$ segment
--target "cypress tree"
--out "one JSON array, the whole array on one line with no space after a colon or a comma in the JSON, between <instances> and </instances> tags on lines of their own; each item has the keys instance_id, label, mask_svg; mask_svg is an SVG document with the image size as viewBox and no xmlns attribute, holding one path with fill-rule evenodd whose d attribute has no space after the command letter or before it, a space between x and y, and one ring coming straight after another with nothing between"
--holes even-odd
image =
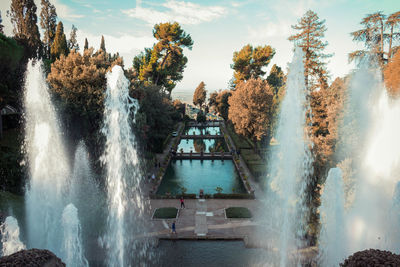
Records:
<instances>
[{"instance_id":1,"label":"cypress tree","mask_svg":"<svg viewBox=\"0 0 400 267\"><path fill-rule=\"evenodd\" d=\"M77 52L79 49L79 44L77 42L77 38L76 40L77 34L77 29L73 24L72 27L70 35L70 38L68 42L68 47L70 50L75 49Z\"/></svg>"},{"instance_id":2,"label":"cypress tree","mask_svg":"<svg viewBox=\"0 0 400 267\"><path fill-rule=\"evenodd\" d=\"M87 38L85 38L84 49L84 50L88 49L88 42Z\"/></svg>"},{"instance_id":3,"label":"cypress tree","mask_svg":"<svg viewBox=\"0 0 400 267\"><path fill-rule=\"evenodd\" d=\"M53 43L51 47L51 56L53 60L54 60L60 57L60 55L67 55L68 51L68 48L66 38L64 33L63 26L62 22L61 21L57 24L57 28L55 38Z\"/></svg>"},{"instance_id":4,"label":"cypress tree","mask_svg":"<svg viewBox=\"0 0 400 267\"><path fill-rule=\"evenodd\" d=\"M105 44L104 36L102 34L101 40L100 49L104 51L105 52L106 51Z\"/></svg>"},{"instance_id":5,"label":"cypress tree","mask_svg":"<svg viewBox=\"0 0 400 267\"><path fill-rule=\"evenodd\" d=\"M48 58L50 57L50 52L51 46L54 40L56 32L56 23L57 17L56 8L48 1L50 0L41 0L41 5L42 7L40 15L41 21L40 20L40 25L44 32L43 40L45 56Z\"/></svg>"}]
</instances>

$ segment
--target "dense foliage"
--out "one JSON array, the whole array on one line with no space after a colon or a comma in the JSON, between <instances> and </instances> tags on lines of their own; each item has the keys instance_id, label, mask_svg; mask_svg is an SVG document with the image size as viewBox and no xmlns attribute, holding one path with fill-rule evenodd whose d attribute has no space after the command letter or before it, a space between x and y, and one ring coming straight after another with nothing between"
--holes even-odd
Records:
<instances>
[{"instance_id":1,"label":"dense foliage","mask_svg":"<svg viewBox=\"0 0 400 267\"><path fill-rule=\"evenodd\" d=\"M207 94L207 92L205 88L205 83L202 81L197 87L194 92L193 99L193 104L197 106L197 105L201 108L205 102Z\"/></svg>"}]
</instances>

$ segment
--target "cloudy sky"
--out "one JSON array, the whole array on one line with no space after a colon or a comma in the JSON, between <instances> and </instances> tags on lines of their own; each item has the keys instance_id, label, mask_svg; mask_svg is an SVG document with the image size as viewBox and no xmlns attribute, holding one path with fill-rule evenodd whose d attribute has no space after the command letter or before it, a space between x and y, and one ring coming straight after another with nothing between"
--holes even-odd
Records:
<instances>
[{"instance_id":1,"label":"cloudy sky","mask_svg":"<svg viewBox=\"0 0 400 267\"><path fill-rule=\"evenodd\" d=\"M56 7L59 19L63 21L68 38L72 23L78 28L78 42L83 48L84 38L88 37L89 45L98 48L100 43L101 35L105 36L106 47L109 52L119 52L124 58L125 66L130 68L134 56L146 47L151 47L155 40L152 36L152 29L155 23L170 21L178 21L185 31L189 33L194 41L193 49L184 51L188 58L188 64L184 74L184 78L176 87L176 91L193 91L200 82L204 81L209 91L226 88L233 74L230 64L232 63L232 54L248 43L254 45L270 45L276 49L276 54L270 65L277 64L285 69L292 56L293 44L286 39L293 33L290 26L296 24L297 20L309 9L315 11L321 19L325 19L327 28L326 39L329 43L326 53L334 53L328 65L332 78L345 75L353 66L347 62L347 53L362 47L353 42L349 33L359 29L361 19L367 14L379 11L389 14L400 10L400 0L259 0L204 0L198 1L158 0L154 1L136 0L111 1L107 0L50 0ZM9 8L11 0L0 0L0 7L6 34L11 35L12 29L6 12ZM35 0L40 14L40 0Z\"/></svg>"}]
</instances>

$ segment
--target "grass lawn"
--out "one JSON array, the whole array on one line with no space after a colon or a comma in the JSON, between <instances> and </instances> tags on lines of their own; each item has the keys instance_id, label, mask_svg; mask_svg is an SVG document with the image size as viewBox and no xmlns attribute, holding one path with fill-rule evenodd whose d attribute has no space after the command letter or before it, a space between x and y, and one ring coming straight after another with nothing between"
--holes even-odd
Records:
<instances>
[{"instance_id":1,"label":"grass lawn","mask_svg":"<svg viewBox=\"0 0 400 267\"><path fill-rule=\"evenodd\" d=\"M178 210L177 208L173 207L167 207L165 208L160 208L156 209L156 210L153 217L155 219L172 219L176 218Z\"/></svg>"},{"instance_id":2,"label":"grass lawn","mask_svg":"<svg viewBox=\"0 0 400 267\"><path fill-rule=\"evenodd\" d=\"M250 210L244 207L231 207L226 209L226 214L227 218L251 218L252 216Z\"/></svg>"}]
</instances>

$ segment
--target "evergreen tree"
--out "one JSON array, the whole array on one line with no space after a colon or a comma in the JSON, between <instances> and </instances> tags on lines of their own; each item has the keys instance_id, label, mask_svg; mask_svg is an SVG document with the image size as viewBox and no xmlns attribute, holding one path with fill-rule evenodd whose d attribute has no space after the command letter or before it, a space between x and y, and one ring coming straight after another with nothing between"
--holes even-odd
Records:
<instances>
[{"instance_id":1,"label":"evergreen tree","mask_svg":"<svg viewBox=\"0 0 400 267\"><path fill-rule=\"evenodd\" d=\"M193 97L193 101L194 105L198 105L201 108L204 103L205 103L207 91L205 89L205 83L202 81L195 90L194 93Z\"/></svg>"},{"instance_id":2,"label":"evergreen tree","mask_svg":"<svg viewBox=\"0 0 400 267\"><path fill-rule=\"evenodd\" d=\"M4 34L4 30L3 32L4 25L3 27L2 23L1 10L0 13L0 33Z\"/></svg>"},{"instance_id":3,"label":"evergreen tree","mask_svg":"<svg viewBox=\"0 0 400 267\"><path fill-rule=\"evenodd\" d=\"M384 46L385 32L384 34L385 26L385 21L386 17L381 11L369 15L364 18L361 23L364 27L363 29L350 33L353 37L353 41L364 42L365 46L368 50L358 50L353 52L349 54L349 60L352 61L356 59L359 60L365 57L368 53L368 51L373 51L377 55L382 65L385 61L384 54Z\"/></svg>"},{"instance_id":4,"label":"evergreen tree","mask_svg":"<svg viewBox=\"0 0 400 267\"><path fill-rule=\"evenodd\" d=\"M269 85L273 88L274 88L274 92L275 96L277 94L279 89L283 86L284 82L284 78L285 76L281 68L275 64L274 64L270 71L270 73L267 78L267 81Z\"/></svg>"},{"instance_id":5,"label":"evergreen tree","mask_svg":"<svg viewBox=\"0 0 400 267\"><path fill-rule=\"evenodd\" d=\"M134 58L133 63L133 67L139 80L145 84L152 84L160 86L170 94L178 81L182 80L184 68L186 67L187 59L183 54L183 48L191 49L193 45L193 42L189 34L185 33L178 23L166 23L155 24L153 31L153 35L158 42L152 48L148 48L143 52Z\"/></svg>"},{"instance_id":6,"label":"evergreen tree","mask_svg":"<svg viewBox=\"0 0 400 267\"><path fill-rule=\"evenodd\" d=\"M249 44L242 48L239 52L234 52L233 57L233 63L230 68L234 69L234 74L233 87L235 87L238 83L242 81L246 81L252 78L256 79L261 78L265 75L263 68L268 66L268 65L275 54L275 50L269 45L263 46L259 46L254 48Z\"/></svg>"},{"instance_id":7,"label":"evergreen tree","mask_svg":"<svg viewBox=\"0 0 400 267\"><path fill-rule=\"evenodd\" d=\"M37 24L37 19L36 12L37 8L33 0L12 0L11 3L10 10L8 13L11 19L11 22L14 26L13 32L16 40L26 48L26 57L36 57L41 49L41 45L40 36Z\"/></svg>"},{"instance_id":8,"label":"evergreen tree","mask_svg":"<svg viewBox=\"0 0 400 267\"><path fill-rule=\"evenodd\" d=\"M43 38L44 50L44 55L48 58L50 58L50 52L51 46L54 40L56 31L56 22L57 18L56 9L49 1L50 0L41 0L41 5L42 7L40 15L41 20L40 21L40 25L43 30L44 34Z\"/></svg>"},{"instance_id":9,"label":"evergreen tree","mask_svg":"<svg viewBox=\"0 0 400 267\"><path fill-rule=\"evenodd\" d=\"M73 24L72 26L71 32L70 34L70 38L68 42L68 47L71 51L73 49L77 51L79 50L79 44L77 42L77 29Z\"/></svg>"},{"instance_id":10,"label":"evergreen tree","mask_svg":"<svg viewBox=\"0 0 400 267\"><path fill-rule=\"evenodd\" d=\"M101 40L100 49L104 51L105 52L106 52L105 43L104 37L102 34Z\"/></svg>"},{"instance_id":11,"label":"evergreen tree","mask_svg":"<svg viewBox=\"0 0 400 267\"><path fill-rule=\"evenodd\" d=\"M299 21L297 25L293 25L292 28L300 32L289 37L289 40L294 42L297 46L301 47L304 53L304 71L306 88L313 90L317 88L327 87L326 81L327 77L326 63L323 60L333 55L322 53L328 43L322 41L324 34L327 29L324 24L326 20L320 20L317 14L309 9Z\"/></svg>"},{"instance_id":12,"label":"evergreen tree","mask_svg":"<svg viewBox=\"0 0 400 267\"><path fill-rule=\"evenodd\" d=\"M223 119L227 121L228 119L228 114L229 108L230 106L228 101L232 94L230 90L225 90L220 92L219 92L217 96L216 97L216 109L219 114Z\"/></svg>"},{"instance_id":13,"label":"evergreen tree","mask_svg":"<svg viewBox=\"0 0 400 267\"><path fill-rule=\"evenodd\" d=\"M60 21L57 25L56 35L55 36L54 41L51 47L51 55L53 60L54 60L60 57L60 55L67 55L68 53L68 48L66 38L64 33L63 26L62 22Z\"/></svg>"},{"instance_id":14,"label":"evergreen tree","mask_svg":"<svg viewBox=\"0 0 400 267\"><path fill-rule=\"evenodd\" d=\"M85 38L84 49L85 50L86 50L90 47L88 47L88 42L87 38Z\"/></svg>"}]
</instances>

